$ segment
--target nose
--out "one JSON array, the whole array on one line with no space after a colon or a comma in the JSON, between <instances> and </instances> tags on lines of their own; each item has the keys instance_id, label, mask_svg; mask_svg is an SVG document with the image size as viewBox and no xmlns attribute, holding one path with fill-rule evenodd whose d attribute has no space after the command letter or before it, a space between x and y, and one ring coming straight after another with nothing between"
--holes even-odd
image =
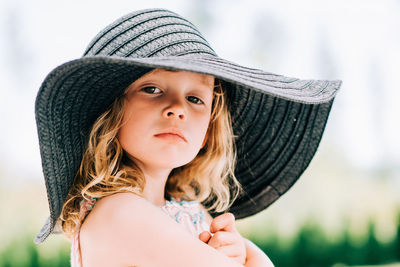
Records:
<instances>
[{"instance_id":1,"label":"nose","mask_svg":"<svg viewBox=\"0 0 400 267\"><path fill-rule=\"evenodd\" d=\"M185 110L183 104L178 101L177 101L173 103L163 110L163 117L169 119L173 118L177 118L181 120L185 120L186 118Z\"/></svg>"}]
</instances>

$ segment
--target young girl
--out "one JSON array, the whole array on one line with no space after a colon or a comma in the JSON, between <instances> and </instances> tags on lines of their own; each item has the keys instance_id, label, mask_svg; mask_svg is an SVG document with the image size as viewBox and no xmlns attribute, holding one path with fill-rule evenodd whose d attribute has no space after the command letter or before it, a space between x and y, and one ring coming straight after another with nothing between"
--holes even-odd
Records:
<instances>
[{"instance_id":1,"label":"young girl","mask_svg":"<svg viewBox=\"0 0 400 267\"><path fill-rule=\"evenodd\" d=\"M62 231L71 241L71 266L273 266L267 256L255 245L241 236L235 227L235 219L243 218L263 210L289 189L309 164L319 144L335 94L342 81L300 80L244 67L219 58L193 24L177 14L164 9L147 9L128 14L109 25L93 39L82 57L59 66L47 76L38 93L35 108L43 170L49 200L50 217L34 241L39 244L51 234Z\"/></svg>"}]
</instances>

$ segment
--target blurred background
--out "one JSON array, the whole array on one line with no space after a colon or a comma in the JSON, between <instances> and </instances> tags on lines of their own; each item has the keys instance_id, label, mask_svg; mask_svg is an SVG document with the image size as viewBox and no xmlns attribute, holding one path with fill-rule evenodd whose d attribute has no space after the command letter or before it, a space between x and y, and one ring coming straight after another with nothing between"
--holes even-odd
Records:
<instances>
[{"instance_id":1,"label":"blurred background","mask_svg":"<svg viewBox=\"0 0 400 267\"><path fill-rule=\"evenodd\" d=\"M291 0L269 1L211 0L129 1L118 0L102 1L1 0L0 5L0 88L1 95L0 116L0 266L69 266L70 243L61 235L52 235L44 244L34 245L33 239L49 214L47 199L42 171L34 114L34 101L41 83L51 70L62 63L80 57L90 40L104 27L124 14L141 8L163 7L179 13L193 22L200 30L219 56L243 65L302 79L340 79L344 81L333 106L323 138L314 159L298 182L283 196L263 212L238 222L240 233L259 245L277 266L400 266L400 119L400 87L400 0Z\"/></svg>"}]
</instances>

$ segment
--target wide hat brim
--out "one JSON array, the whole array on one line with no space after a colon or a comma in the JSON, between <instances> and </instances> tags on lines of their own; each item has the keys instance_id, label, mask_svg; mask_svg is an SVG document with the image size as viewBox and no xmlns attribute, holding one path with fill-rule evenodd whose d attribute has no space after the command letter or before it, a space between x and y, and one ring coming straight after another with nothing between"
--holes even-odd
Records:
<instances>
[{"instance_id":1,"label":"wide hat brim","mask_svg":"<svg viewBox=\"0 0 400 267\"><path fill-rule=\"evenodd\" d=\"M169 56L142 58L130 58L114 56L87 56L66 63L56 68L47 76L40 89L36 98L35 109L43 171L49 200L50 216L35 239L35 243L42 243L53 230L82 158L90 129L97 117L106 110L117 96L121 95L129 84L152 69L159 68L189 71L212 75L221 81L228 95L232 120L238 159L235 174L245 190L245 195L237 199L229 211L233 213L237 219L247 217L265 209L289 189L301 175L309 164L315 153L320 142L336 92L341 86L341 80L305 80L287 77L255 69L244 67L213 55L192 54L181 56Z\"/></svg>"}]
</instances>

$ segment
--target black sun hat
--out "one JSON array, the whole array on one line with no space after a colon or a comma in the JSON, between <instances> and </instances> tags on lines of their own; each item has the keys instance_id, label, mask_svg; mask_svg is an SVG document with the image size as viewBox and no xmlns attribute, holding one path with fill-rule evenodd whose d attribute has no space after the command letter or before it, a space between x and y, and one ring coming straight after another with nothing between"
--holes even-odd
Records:
<instances>
[{"instance_id":1,"label":"black sun hat","mask_svg":"<svg viewBox=\"0 0 400 267\"><path fill-rule=\"evenodd\" d=\"M228 95L237 151L237 163L235 174L246 193L235 201L229 211L237 218L247 217L265 209L289 189L298 179L309 164L315 153L320 142L336 92L341 86L341 80L302 80L242 66L218 57L212 48L193 24L178 14L164 9L147 9L131 13L115 21L98 34L91 42L82 57L59 66L49 73L40 87L35 104L35 112L43 169L50 209L50 216L35 239L35 243L40 244L53 232L75 175L79 168L83 153L87 145L89 131L97 117L107 109L116 97L120 96L128 85L141 76L154 68L160 68L189 71L212 75L222 83Z\"/></svg>"}]
</instances>

